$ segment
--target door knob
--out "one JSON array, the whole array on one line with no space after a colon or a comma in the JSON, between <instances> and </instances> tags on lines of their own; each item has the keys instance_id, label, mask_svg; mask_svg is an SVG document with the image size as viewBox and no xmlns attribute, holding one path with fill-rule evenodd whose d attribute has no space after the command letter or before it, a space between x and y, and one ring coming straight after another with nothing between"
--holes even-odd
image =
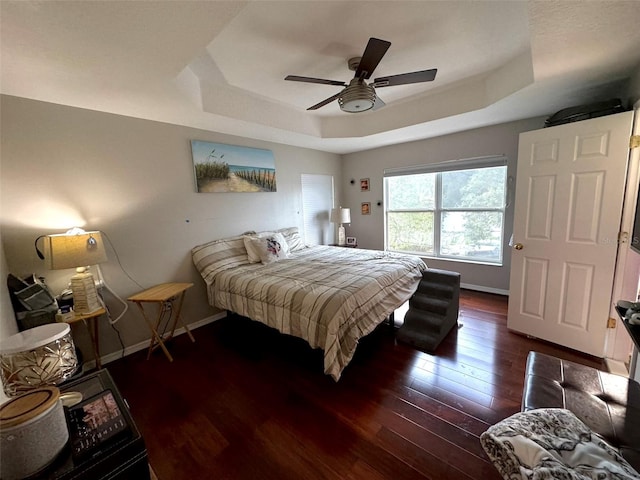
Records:
<instances>
[{"instance_id":1,"label":"door knob","mask_svg":"<svg viewBox=\"0 0 640 480\"><path fill-rule=\"evenodd\" d=\"M520 243L516 243L514 246L514 249L518 250L522 250L524 246Z\"/></svg>"}]
</instances>

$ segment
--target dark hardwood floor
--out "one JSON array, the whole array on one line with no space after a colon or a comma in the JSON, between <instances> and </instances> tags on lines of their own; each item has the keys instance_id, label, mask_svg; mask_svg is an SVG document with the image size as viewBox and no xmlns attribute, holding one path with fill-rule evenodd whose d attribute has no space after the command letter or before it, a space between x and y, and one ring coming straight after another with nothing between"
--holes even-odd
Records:
<instances>
[{"instance_id":1,"label":"dark hardwood floor","mask_svg":"<svg viewBox=\"0 0 640 480\"><path fill-rule=\"evenodd\" d=\"M236 318L224 319L196 330L194 345L183 334L169 345L175 361L171 364L159 350L147 362L144 351L106 365L128 403L147 444L151 464L160 480L233 479L435 479L501 479L480 448L479 435L490 425L520 410L526 356L531 349L604 369L601 361L507 331L506 325L507 297L463 290L461 297L460 327L446 338L433 356L396 342L390 326L385 324L361 341L355 356L338 383L322 373L322 355L297 339L283 335L254 322Z\"/></svg>"}]
</instances>

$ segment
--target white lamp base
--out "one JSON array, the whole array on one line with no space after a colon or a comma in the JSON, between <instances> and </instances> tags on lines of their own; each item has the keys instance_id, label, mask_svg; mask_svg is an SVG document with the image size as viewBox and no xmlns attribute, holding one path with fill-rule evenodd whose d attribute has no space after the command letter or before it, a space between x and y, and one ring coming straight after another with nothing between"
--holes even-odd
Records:
<instances>
[{"instance_id":1,"label":"white lamp base","mask_svg":"<svg viewBox=\"0 0 640 480\"><path fill-rule=\"evenodd\" d=\"M338 240L337 245L342 246L346 245L346 239L345 228L344 228L341 223L338 228Z\"/></svg>"},{"instance_id":2,"label":"white lamp base","mask_svg":"<svg viewBox=\"0 0 640 480\"><path fill-rule=\"evenodd\" d=\"M78 273L71 277L71 288L74 301L74 311L78 314L87 314L98 310L102 307L99 301L93 275L87 271L82 273Z\"/></svg>"}]
</instances>

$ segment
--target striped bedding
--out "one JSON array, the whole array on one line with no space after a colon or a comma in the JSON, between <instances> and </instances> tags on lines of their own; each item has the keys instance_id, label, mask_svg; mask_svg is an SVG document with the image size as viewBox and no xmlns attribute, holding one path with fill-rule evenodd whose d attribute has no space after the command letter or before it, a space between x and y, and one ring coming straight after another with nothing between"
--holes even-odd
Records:
<instances>
[{"instance_id":1,"label":"striped bedding","mask_svg":"<svg viewBox=\"0 0 640 480\"><path fill-rule=\"evenodd\" d=\"M223 254L195 248L193 252L194 262L205 280L210 304L218 308L228 310L263 323L280 331L306 340L310 346L324 350L324 371L337 381L354 354L359 339L369 333L412 295L426 266L419 257L378 251L324 246L305 247L292 252L290 257L270 264L251 264L243 261L239 242L234 244L233 239L227 247L236 252Z\"/></svg>"}]
</instances>

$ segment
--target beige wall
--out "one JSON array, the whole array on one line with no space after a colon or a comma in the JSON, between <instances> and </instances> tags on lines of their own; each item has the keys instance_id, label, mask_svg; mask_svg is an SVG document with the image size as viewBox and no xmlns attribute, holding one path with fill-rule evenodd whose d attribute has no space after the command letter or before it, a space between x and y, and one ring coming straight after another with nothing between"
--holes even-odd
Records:
<instances>
[{"instance_id":1,"label":"beige wall","mask_svg":"<svg viewBox=\"0 0 640 480\"><path fill-rule=\"evenodd\" d=\"M12 97L3 96L1 106L1 201L2 237L8 270L17 275L35 273L45 276L51 289L57 294L65 287L73 271L51 271L37 258L33 243L39 235L63 232L74 225L107 233L113 245L107 245L108 263L102 264L102 270L110 287L124 299L140 289L124 272L117 262L116 251L124 269L145 288L161 282L183 281L196 283L187 293L183 315L188 322L198 321L217 313L207 304L203 281L191 263L190 248L213 239L239 234L247 230L261 230L302 225L300 173L329 173L340 183L340 155L218 134L207 131ZM277 193L244 193L196 194L190 146L191 138L272 150L276 161ZM117 325L127 346L136 344L148 338L148 331L138 311L131 309ZM103 321L101 325L101 346L104 355L120 349L116 333ZM83 328L77 328L74 336L84 352L89 338ZM2 334L16 328L6 314L3 301ZM115 315L122 306L106 297Z\"/></svg>"},{"instance_id":2,"label":"beige wall","mask_svg":"<svg viewBox=\"0 0 640 480\"><path fill-rule=\"evenodd\" d=\"M383 173L385 168L427 164L451 160L503 154L508 157L508 175L515 178L517 161L518 135L522 132L543 128L544 117L525 120L477 129L440 137L345 155L343 164L342 189L343 206L352 208L352 224L346 227L347 235L357 237L358 245L364 248L382 249L384 245L384 207L376 205L378 201L383 202ZM474 286L486 291L501 293L507 293L509 286L510 250L507 245L512 232L513 220L513 204L507 210L504 244L504 263L502 267L440 260L425 259L429 267L461 272L461 282L468 286ZM361 202L372 202L372 213L368 216L360 215L360 206ZM360 178L370 178L370 192L360 192L359 182ZM351 179L355 179L355 184L350 184Z\"/></svg>"},{"instance_id":3,"label":"beige wall","mask_svg":"<svg viewBox=\"0 0 640 480\"><path fill-rule=\"evenodd\" d=\"M629 108L633 107L636 102L640 101L640 65L638 65L629 80L627 96L627 105Z\"/></svg>"},{"instance_id":4,"label":"beige wall","mask_svg":"<svg viewBox=\"0 0 640 480\"><path fill-rule=\"evenodd\" d=\"M14 315L9 295L8 289L3 285L0 289L0 339L4 339L18 332L17 326L14 320ZM9 271L7 264L2 241L2 234L0 230L0 277L4 283L5 282Z\"/></svg>"}]
</instances>

